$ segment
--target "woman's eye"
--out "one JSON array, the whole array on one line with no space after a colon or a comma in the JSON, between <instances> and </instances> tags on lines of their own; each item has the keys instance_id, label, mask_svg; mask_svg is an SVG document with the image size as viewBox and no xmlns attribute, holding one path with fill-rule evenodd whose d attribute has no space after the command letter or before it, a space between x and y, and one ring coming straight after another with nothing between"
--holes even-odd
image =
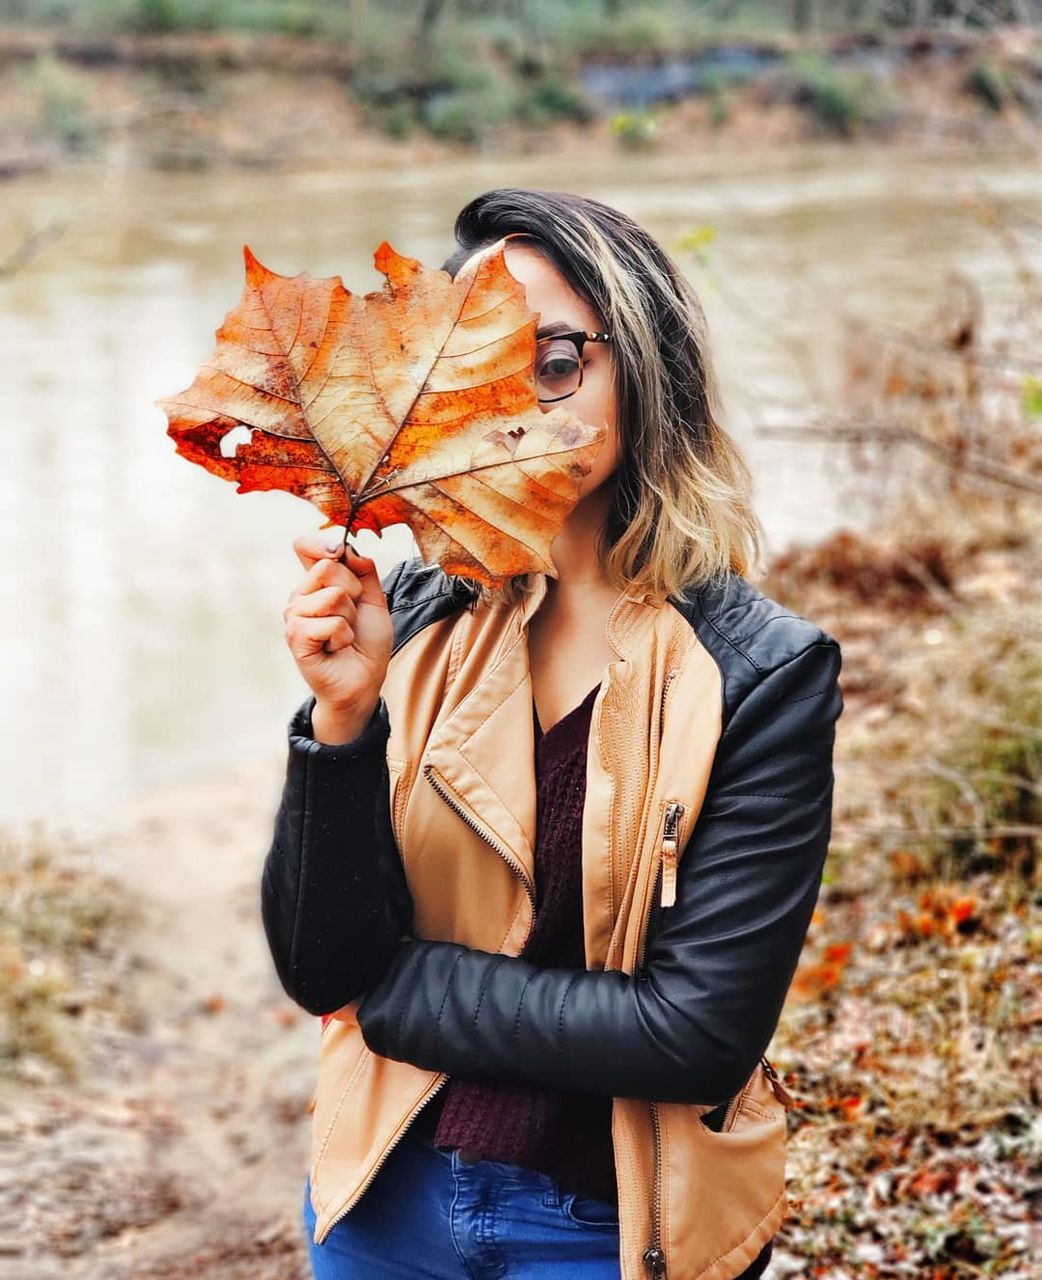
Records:
<instances>
[{"instance_id":1,"label":"woman's eye","mask_svg":"<svg viewBox=\"0 0 1042 1280\"><path fill-rule=\"evenodd\" d=\"M539 375L546 377L566 377L573 374L578 365L577 359L561 356L554 356L543 361L539 366Z\"/></svg>"}]
</instances>

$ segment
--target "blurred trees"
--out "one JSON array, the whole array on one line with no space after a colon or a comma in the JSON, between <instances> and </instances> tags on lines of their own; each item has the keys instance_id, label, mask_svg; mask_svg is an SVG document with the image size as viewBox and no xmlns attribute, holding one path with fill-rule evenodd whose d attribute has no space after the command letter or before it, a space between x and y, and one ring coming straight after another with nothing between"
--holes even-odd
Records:
<instances>
[{"instance_id":1,"label":"blurred trees","mask_svg":"<svg viewBox=\"0 0 1042 1280\"><path fill-rule=\"evenodd\" d=\"M784 0L783 5L762 0L668 0L653 5L644 0L598 0L603 13L609 20L640 9L662 9L705 17L708 25L725 24L732 21L745 27L777 27L779 11L786 11L789 25L796 31L835 30L863 27L927 27L992 26L1001 24L1042 22L1042 0ZM540 7L538 0L421 0L425 16L431 10L455 10L461 14L518 18ZM586 8L582 0L557 0L562 9Z\"/></svg>"},{"instance_id":2,"label":"blurred trees","mask_svg":"<svg viewBox=\"0 0 1042 1280\"><path fill-rule=\"evenodd\" d=\"M380 12L413 26L418 44L429 46L450 17L535 26L547 30L579 20L588 24L640 19L652 14L662 21L681 21L710 31L754 32L788 30L805 34L893 28L980 29L1003 25L1042 23L1042 0L742 0L382 0ZM359 30L374 13L365 0L173 0L0 0L0 22L83 22L87 17L106 26L128 29L242 28L318 34Z\"/></svg>"}]
</instances>

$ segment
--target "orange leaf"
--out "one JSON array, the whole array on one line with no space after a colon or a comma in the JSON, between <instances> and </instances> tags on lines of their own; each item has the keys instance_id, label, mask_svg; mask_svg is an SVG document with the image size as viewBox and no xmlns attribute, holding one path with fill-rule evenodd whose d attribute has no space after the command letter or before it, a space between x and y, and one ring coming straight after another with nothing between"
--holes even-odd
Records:
<instances>
[{"instance_id":1,"label":"orange leaf","mask_svg":"<svg viewBox=\"0 0 1042 1280\"><path fill-rule=\"evenodd\" d=\"M955 899L951 907L951 916L957 926L976 915L976 901L972 896Z\"/></svg>"},{"instance_id":2,"label":"orange leaf","mask_svg":"<svg viewBox=\"0 0 1042 1280\"><path fill-rule=\"evenodd\" d=\"M907 1182L907 1189L915 1196L931 1196L948 1191L954 1190L958 1182L954 1171L948 1168L933 1168L926 1166L915 1172Z\"/></svg>"},{"instance_id":3,"label":"orange leaf","mask_svg":"<svg viewBox=\"0 0 1042 1280\"><path fill-rule=\"evenodd\" d=\"M534 373L538 316L526 306L524 286L505 267L504 238L471 258L455 278L400 255L384 240L374 254L375 267L387 277L383 289L359 297L346 290L340 278L283 277L267 269L245 245L246 284L239 302L217 331L217 348L188 389L161 401L178 454L239 485L236 492L282 489L312 501L333 523L354 531L408 524L425 561L492 586L515 574L539 571L557 577L549 551L608 432L561 407L545 413L539 408Z\"/></svg>"}]
</instances>

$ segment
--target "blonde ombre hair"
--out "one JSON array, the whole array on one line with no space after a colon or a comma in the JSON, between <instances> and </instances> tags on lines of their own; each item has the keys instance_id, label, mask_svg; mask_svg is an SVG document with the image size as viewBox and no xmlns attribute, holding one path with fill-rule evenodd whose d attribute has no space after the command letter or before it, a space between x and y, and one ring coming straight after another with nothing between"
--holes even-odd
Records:
<instances>
[{"instance_id":1,"label":"blonde ombre hair","mask_svg":"<svg viewBox=\"0 0 1042 1280\"><path fill-rule=\"evenodd\" d=\"M459 213L453 226L457 247L441 266L454 277L474 253L512 234L543 254L599 316L611 335L620 446L613 505L598 538L598 553L608 578L620 589L677 597L722 572L757 569L763 553L763 529L751 506L751 473L735 442L718 421L718 392L709 356L706 318L695 290L660 245L627 215L595 199L557 191L498 187L473 198ZM481 586L478 599L514 605L534 588L537 574L520 574L494 589Z\"/></svg>"}]
</instances>

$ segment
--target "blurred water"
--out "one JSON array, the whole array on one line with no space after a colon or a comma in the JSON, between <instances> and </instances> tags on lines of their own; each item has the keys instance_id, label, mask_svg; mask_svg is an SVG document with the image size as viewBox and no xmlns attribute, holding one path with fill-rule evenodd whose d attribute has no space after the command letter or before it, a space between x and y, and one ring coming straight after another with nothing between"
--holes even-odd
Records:
<instances>
[{"instance_id":1,"label":"blurred water","mask_svg":"<svg viewBox=\"0 0 1042 1280\"><path fill-rule=\"evenodd\" d=\"M1010 289L1010 267L992 239L956 208L955 195L981 181L1016 208L1039 209L1038 177L1014 162L824 148L756 156L692 151L688 154L461 160L358 173L180 175L128 172L102 179L61 174L6 186L1 251L52 218L70 220L68 231L0 289L3 350L0 529L4 551L0 585L6 640L0 687L9 729L3 736L1 821L98 813L165 784L203 778L231 762L281 752L286 720L307 691L283 642L281 610L302 572L290 545L295 532L324 522L317 510L282 492L246 494L176 456L154 399L185 388L214 346L214 331L242 291L242 244L282 274L340 275L355 292L381 287L371 254L381 240L434 266L450 251L453 216L467 199L492 186L569 188L627 210L672 250L683 233L707 224L717 231L708 268L678 250L703 293L724 391L726 421L746 449L757 476L758 507L774 550L866 517L845 461L821 444L756 437L753 422L786 415L776 402L828 395L837 377L843 308L902 323L919 318L950 268L961 265L997 294ZM357 541L385 569L415 548L406 527Z\"/></svg>"},{"instance_id":2,"label":"blurred water","mask_svg":"<svg viewBox=\"0 0 1042 1280\"><path fill-rule=\"evenodd\" d=\"M705 91L714 83L739 82L754 77L781 60L781 55L774 49L722 44L693 54L675 54L650 63L621 62L617 63L595 62L586 64L580 69L579 78L583 87L591 96L608 105L647 107L656 103L671 101Z\"/></svg>"},{"instance_id":3,"label":"blurred water","mask_svg":"<svg viewBox=\"0 0 1042 1280\"><path fill-rule=\"evenodd\" d=\"M785 72L789 59L781 50L767 45L755 46L746 42L731 44L725 41L709 44L697 51L669 55L650 61L597 61L584 64L577 75L586 93L607 106L645 108L710 91L715 86L740 83L777 69ZM881 78L892 77L899 69L922 57L922 51L908 45L879 45L854 43L834 49L829 56L837 64L854 66ZM936 34L931 38L929 54L930 63L949 62L963 51L957 40L949 44Z\"/></svg>"}]
</instances>

